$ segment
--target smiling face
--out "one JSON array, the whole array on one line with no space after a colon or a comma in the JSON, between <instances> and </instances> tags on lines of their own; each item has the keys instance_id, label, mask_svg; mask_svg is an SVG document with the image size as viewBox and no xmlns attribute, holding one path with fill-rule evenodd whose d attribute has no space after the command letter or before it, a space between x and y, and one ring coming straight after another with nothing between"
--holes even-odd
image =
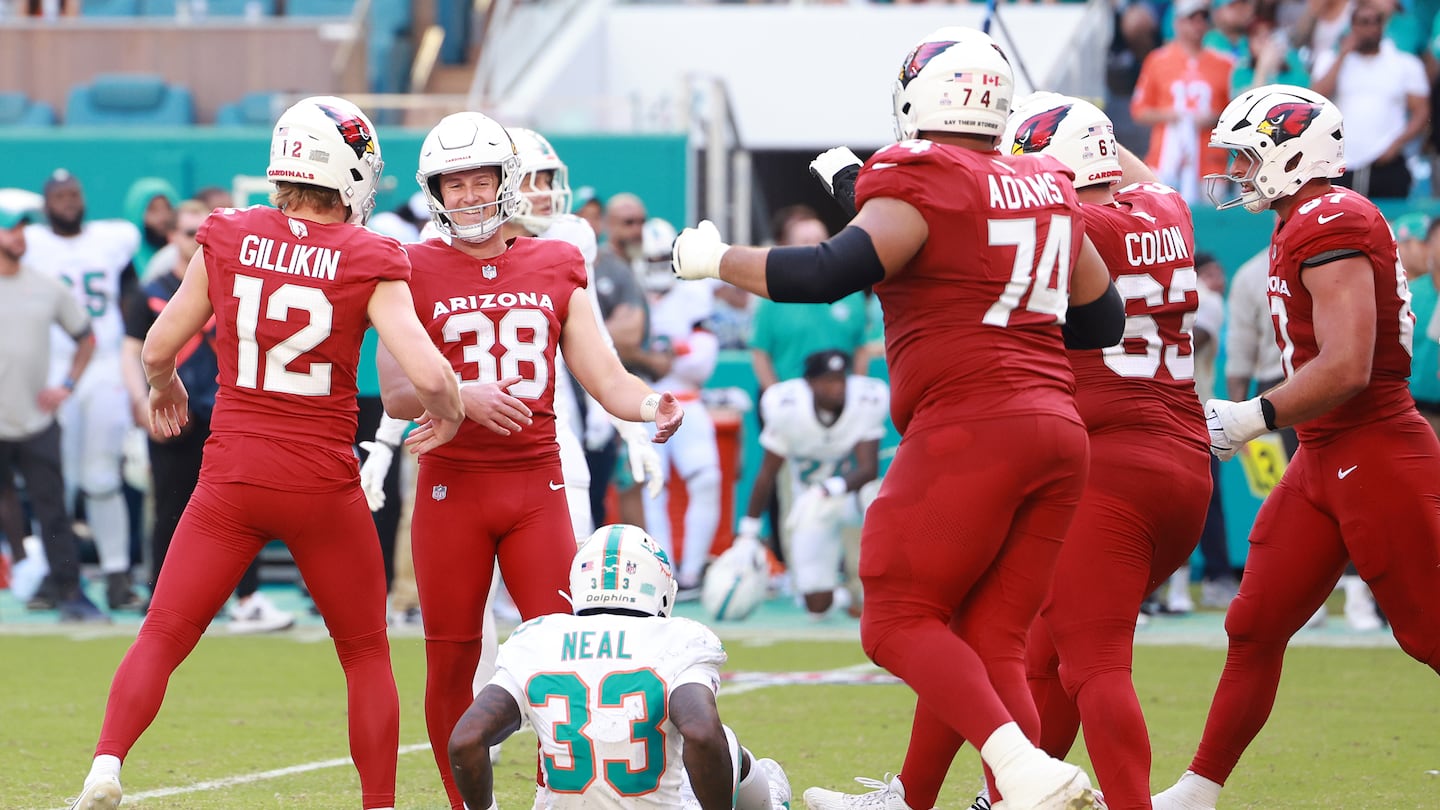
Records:
<instances>
[{"instance_id":1,"label":"smiling face","mask_svg":"<svg viewBox=\"0 0 1440 810\"><path fill-rule=\"evenodd\" d=\"M439 191L442 204L450 212L449 217L458 224L464 226L477 225L486 219L487 213L481 206L496 202L500 191L500 169L495 166L485 166L479 168L455 172L442 175L439 181Z\"/></svg>"}]
</instances>

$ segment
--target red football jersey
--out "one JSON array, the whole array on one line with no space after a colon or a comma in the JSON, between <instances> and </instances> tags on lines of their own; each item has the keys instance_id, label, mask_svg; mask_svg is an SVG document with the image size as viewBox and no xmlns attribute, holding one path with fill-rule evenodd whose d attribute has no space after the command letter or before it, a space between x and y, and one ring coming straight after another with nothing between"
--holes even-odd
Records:
<instances>
[{"instance_id":1,"label":"red football jersey","mask_svg":"<svg viewBox=\"0 0 1440 810\"><path fill-rule=\"evenodd\" d=\"M1289 220L1278 222L1272 238L1268 299L1287 379L1318 354L1313 321L1313 301L1304 283L1304 262L1334 251L1359 251L1372 267L1377 321L1370 384L1360 393L1324 415L1295 426L1301 441L1321 442L1347 428L1368 424L1414 407L1408 388L1415 324L1405 272L1398 261L1397 246L1384 217L1369 199L1348 189L1338 188L1306 201L1295 210Z\"/></svg>"},{"instance_id":2,"label":"red football jersey","mask_svg":"<svg viewBox=\"0 0 1440 810\"><path fill-rule=\"evenodd\" d=\"M558 457L554 420L555 355L573 292L587 285L585 266L579 250L565 241L516 238L501 256L477 260L437 239L405 246L413 266L410 284L418 317L463 382L493 382L512 375L524 378L508 390L530 408L534 422L517 434L502 436L467 419L454 440L425 455L424 459L466 469L531 468L553 464Z\"/></svg>"},{"instance_id":3,"label":"red football jersey","mask_svg":"<svg viewBox=\"0 0 1440 810\"><path fill-rule=\"evenodd\" d=\"M921 140L897 143L875 154L858 175L856 194L858 205L879 197L901 200L917 208L929 223L929 238L905 269L874 286L884 309L886 352L893 392L892 418L899 430L958 419L1030 413L1053 413L1079 420L1073 400L1074 381L1060 331L1068 304L1070 274L1082 245L1084 222L1069 170L1049 156L983 153Z\"/></svg>"},{"instance_id":4,"label":"red football jersey","mask_svg":"<svg viewBox=\"0 0 1440 810\"><path fill-rule=\"evenodd\" d=\"M1069 352L1077 384L1076 403L1091 434L1110 429L1144 427L1193 439L1197 445L1208 448L1208 434L1195 390L1191 329L1198 303L1193 224L1189 207L1174 189L1157 183L1132 184L1116 193L1114 205L1084 205L1085 231L1105 262L1127 309L1125 337L1118 345L1102 350Z\"/></svg>"},{"instance_id":5,"label":"red football jersey","mask_svg":"<svg viewBox=\"0 0 1440 810\"><path fill-rule=\"evenodd\" d=\"M259 206L240 210L220 209L207 218L195 237L203 247L209 283L209 297L216 319L219 390L212 419L212 441L220 452L206 451L207 476L216 481L243 481L301 491L325 491L357 480L358 468L352 447L358 414L356 376L372 291L381 280L406 280L410 264L397 241L347 223L321 223L289 217L277 209Z\"/></svg>"}]
</instances>

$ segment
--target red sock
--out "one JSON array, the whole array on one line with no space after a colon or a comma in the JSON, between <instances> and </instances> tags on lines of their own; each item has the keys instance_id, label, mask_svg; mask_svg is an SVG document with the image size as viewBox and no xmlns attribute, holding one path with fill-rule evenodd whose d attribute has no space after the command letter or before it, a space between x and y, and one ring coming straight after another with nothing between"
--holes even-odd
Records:
<instances>
[{"instance_id":1,"label":"red sock","mask_svg":"<svg viewBox=\"0 0 1440 810\"><path fill-rule=\"evenodd\" d=\"M427 671L425 706L426 722L433 755L452 809L463 810L463 801L454 783L448 756L449 738L457 722L473 701L472 678L480 657L480 641L464 642L451 642L426 639Z\"/></svg>"}]
</instances>

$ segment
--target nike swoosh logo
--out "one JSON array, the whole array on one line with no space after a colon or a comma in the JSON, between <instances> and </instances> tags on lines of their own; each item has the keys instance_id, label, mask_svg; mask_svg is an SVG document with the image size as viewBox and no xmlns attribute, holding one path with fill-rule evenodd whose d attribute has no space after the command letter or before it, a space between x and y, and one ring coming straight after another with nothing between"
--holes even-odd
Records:
<instances>
[{"instance_id":1,"label":"nike swoosh logo","mask_svg":"<svg viewBox=\"0 0 1440 810\"><path fill-rule=\"evenodd\" d=\"M564 488L565 485L562 483L558 484L552 481L548 482L549 488L553 491L558 491Z\"/></svg>"},{"instance_id":2,"label":"nike swoosh logo","mask_svg":"<svg viewBox=\"0 0 1440 810\"><path fill-rule=\"evenodd\" d=\"M1342 480L1344 479L1356 469L1357 469L1358 465L1354 465L1349 468L1345 469L1340 469L1338 472L1338 478Z\"/></svg>"},{"instance_id":3,"label":"nike swoosh logo","mask_svg":"<svg viewBox=\"0 0 1440 810\"><path fill-rule=\"evenodd\" d=\"M1323 215L1317 217L1317 222L1323 225L1343 215L1344 211L1327 216Z\"/></svg>"}]
</instances>

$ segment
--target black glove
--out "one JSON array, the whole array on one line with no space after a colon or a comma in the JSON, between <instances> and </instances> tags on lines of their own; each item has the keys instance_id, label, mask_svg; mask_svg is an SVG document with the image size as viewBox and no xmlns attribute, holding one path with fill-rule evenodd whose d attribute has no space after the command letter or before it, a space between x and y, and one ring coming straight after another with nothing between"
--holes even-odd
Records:
<instances>
[{"instance_id":1,"label":"black glove","mask_svg":"<svg viewBox=\"0 0 1440 810\"><path fill-rule=\"evenodd\" d=\"M836 147L818 155L809 165L810 171L849 217L853 217L857 212L855 201L855 188L862 162L848 147Z\"/></svg>"}]
</instances>

